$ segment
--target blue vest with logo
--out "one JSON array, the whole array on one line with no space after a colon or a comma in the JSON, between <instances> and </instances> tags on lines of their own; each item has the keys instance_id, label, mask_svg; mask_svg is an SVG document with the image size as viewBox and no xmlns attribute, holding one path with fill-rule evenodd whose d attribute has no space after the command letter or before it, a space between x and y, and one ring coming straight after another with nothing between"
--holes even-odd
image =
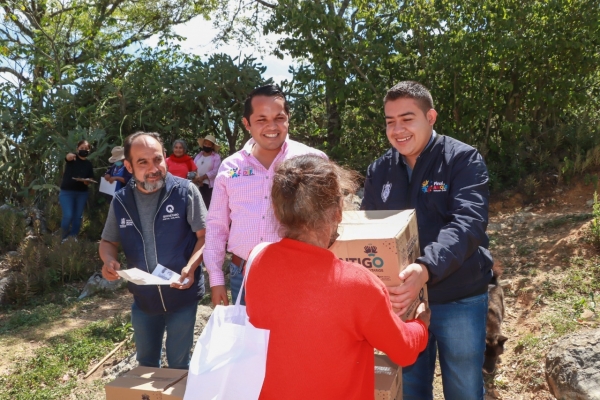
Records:
<instances>
[{"instance_id":1,"label":"blue vest with logo","mask_svg":"<svg viewBox=\"0 0 600 400\"><path fill-rule=\"evenodd\" d=\"M179 274L185 266L192 254L198 238L187 222L188 180L175 177L167 172L165 187L162 191L159 199L154 221L154 233L156 256L158 263ZM134 197L135 184L132 179L124 188L115 193L113 207L118 224L122 247L126 257L128 268L138 268L151 274L149 267L156 267L147 265L145 253L145 247L138 210ZM138 285L128 282L128 289L133 294L136 305L143 311L149 314L159 314L169 312L174 312L184 307L189 306L201 299L204 293L204 279L200 266L195 270L194 283L190 288L183 290L172 288L167 285Z\"/></svg>"}]
</instances>

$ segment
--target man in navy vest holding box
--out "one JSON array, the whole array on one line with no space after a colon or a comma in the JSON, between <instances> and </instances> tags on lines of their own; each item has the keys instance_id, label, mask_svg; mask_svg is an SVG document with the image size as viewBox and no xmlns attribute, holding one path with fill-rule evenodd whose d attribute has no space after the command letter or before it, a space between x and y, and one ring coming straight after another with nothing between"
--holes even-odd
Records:
<instances>
[{"instance_id":1,"label":"man in navy vest holding box","mask_svg":"<svg viewBox=\"0 0 600 400\"><path fill-rule=\"evenodd\" d=\"M487 307L487 287L492 275L491 269L493 262L488 250L489 240L486 234L489 198L487 169L483 159L476 149L455 139L438 134L432 129L437 117L430 92L421 84L405 80L389 90L384 99L384 107L387 136L392 148L368 167L362 210L385 210L416 209L421 256L399 275L405 284L389 289L392 305L399 314L403 314L426 282L431 313L429 344L414 365L403 369L403 400L425 400L433 398L432 388L436 357L439 352L445 400L482 400L484 393L482 370L485 347Z\"/></svg>"},{"instance_id":2,"label":"man in navy vest holding box","mask_svg":"<svg viewBox=\"0 0 600 400\"><path fill-rule=\"evenodd\" d=\"M128 289L133 294L132 319L138 361L141 366L160 367L163 334L167 331L166 346L167 360L170 368L188 369L198 302L204 294L204 279L199 266L205 238L205 225L206 209L196 186L185 179L177 178L167 172L164 149L160 136L156 133L137 132L127 137L124 144L125 166L133 176L128 185L116 192L109 211L99 248L100 256L104 263L102 273L107 280L119 279L117 272L120 268L117 255L120 242L127 260L127 267L152 273L159 264L181 275L179 282L169 285L138 285L128 282Z\"/></svg>"}]
</instances>

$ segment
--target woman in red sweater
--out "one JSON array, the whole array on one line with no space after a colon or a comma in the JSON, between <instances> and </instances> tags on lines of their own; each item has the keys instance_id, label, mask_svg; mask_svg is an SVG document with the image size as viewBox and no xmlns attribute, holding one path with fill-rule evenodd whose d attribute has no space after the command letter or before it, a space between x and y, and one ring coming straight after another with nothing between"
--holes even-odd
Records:
<instances>
[{"instance_id":1,"label":"woman in red sweater","mask_svg":"<svg viewBox=\"0 0 600 400\"><path fill-rule=\"evenodd\" d=\"M401 367L413 364L418 355L426 346L428 338L429 310L422 304L419 309L418 319L404 322L393 312L386 286L363 266L339 260L328 249L337 235L337 226L341 220L344 196L356 189L356 175L332 163L317 156L306 155L287 160L276 171L271 192L274 214L281 226L282 240L265 248L255 259L251 266L246 285L247 312L254 327L270 330L265 378L260 399L313 399L374 399L374 347L384 352Z\"/></svg>"},{"instance_id":2,"label":"woman in red sweater","mask_svg":"<svg viewBox=\"0 0 600 400\"><path fill-rule=\"evenodd\" d=\"M197 167L192 158L186 154L187 150L187 146L185 141L181 139L178 139L173 142L173 154L166 159L168 170L172 175L182 178L187 179L189 172L197 171Z\"/></svg>"}]
</instances>

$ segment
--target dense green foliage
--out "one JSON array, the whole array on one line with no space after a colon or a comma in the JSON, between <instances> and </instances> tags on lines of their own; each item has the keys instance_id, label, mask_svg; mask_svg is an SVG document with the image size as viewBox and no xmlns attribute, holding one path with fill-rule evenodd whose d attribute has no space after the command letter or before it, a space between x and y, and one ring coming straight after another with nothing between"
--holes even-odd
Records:
<instances>
[{"instance_id":1,"label":"dense green foliage","mask_svg":"<svg viewBox=\"0 0 600 400\"><path fill-rule=\"evenodd\" d=\"M110 147L120 144L126 135L140 129L161 132L168 146L177 137L186 138L195 152L195 139L210 132L224 144L223 154L237 150L249 136L241 124L242 103L250 89L268 81L264 68L252 58L238 59L222 54L200 57L183 54L170 28L199 14L224 19L223 40L252 40L252 32L281 34L275 53L289 55L296 61L291 82L282 82L293 104L292 134L299 140L325 150L333 159L361 171L388 147L384 132L382 99L386 89L402 79L419 80L431 89L439 115L436 130L476 146L486 158L491 172L493 190L520 185L529 197L549 175L566 179L600 163L600 70L600 15L597 2L589 0L535 0L524 3L513 0L413 0L405 2L364 0L241 2L232 15L223 14L228 2L155 0L144 2L120 0L85 2L1 0L0 71L11 79L0 84L0 197L9 201L44 203L50 193L56 193L64 156L81 137L90 140L95 148L91 158L100 173L106 165ZM162 35L158 48L131 51L133 45L154 34Z\"/></svg>"},{"instance_id":2,"label":"dense green foliage","mask_svg":"<svg viewBox=\"0 0 600 400\"><path fill-rule=\"evenodd\" d=\"M586 0L529 1L525 3L512 0L414 0L406 2L374 1L297 2L292 0L280 0L265 28L269 32L284 34L278 50L305 62L295 72L292 91L302 95L304 100L297 114L296 127L338 159L362 170L386 145L382 117L382 99L386 89L401 80L418 80L431 89L439 115L436 127L440 133L450 135L478 147L488 163L495 189L513 184L533 173L532 183L544 172L568 176L600 163L600 117L598 112L600 88L600 16L597 2ZM311 119L316 126L300 122Z\"/></svg>"}]
</instances>

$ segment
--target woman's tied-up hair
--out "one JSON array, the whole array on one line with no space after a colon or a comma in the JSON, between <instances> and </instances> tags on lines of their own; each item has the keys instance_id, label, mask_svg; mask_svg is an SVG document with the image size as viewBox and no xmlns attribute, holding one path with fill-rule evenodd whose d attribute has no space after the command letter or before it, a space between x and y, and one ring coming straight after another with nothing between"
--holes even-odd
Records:
<instances>
[{"instance_id":1,"label":"woman's tied-up hair","mask_svg":"<svg viewBox=\"0 0 600 400\"><path fill-rule=\"evenodd\" d=\"M303 155L286 160L277 168L274 178L271 195L275 216L281 225L280 236L292 239L297 239L307 232L330 229L332 223L339 222L336 218L343 210L345 196L356 192L360 175L354 171L345 169L333 162L315 155Z\"/></svg>"}]
</instances>

